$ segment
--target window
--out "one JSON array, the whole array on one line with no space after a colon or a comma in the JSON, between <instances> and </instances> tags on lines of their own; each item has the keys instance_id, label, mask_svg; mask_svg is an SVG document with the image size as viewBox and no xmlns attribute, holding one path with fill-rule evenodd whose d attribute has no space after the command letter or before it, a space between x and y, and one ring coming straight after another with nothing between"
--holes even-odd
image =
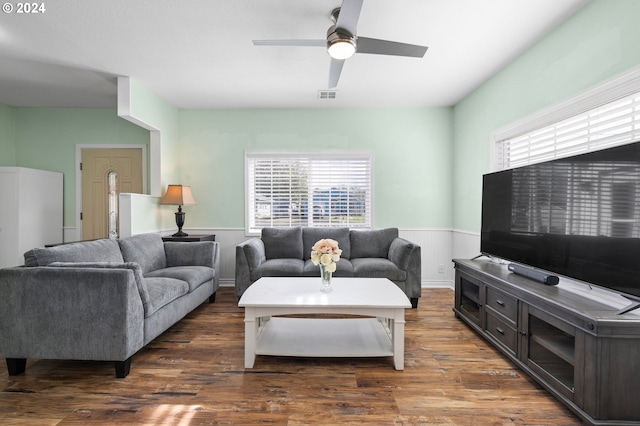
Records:
<instances>
[{"instance_id":1,"label":"window","mask_svg":"<svg viewBox=\"0 0 640 426\"><path fill-rule=\"evenodd\" d=\"M551 233L636 238L640 230L633 228L634 218L638 213L635 207L640 196L639 172L634 164L621 163L572 165L563 161L550 164L541 164L533 168L514 170L512 226L517 231L528 233ZM492 170L501 170L558 159L625 144L640 140L640 67L609 81L576 97L522 120L492 134Z\"/></svg>"},{"instance_id":2,"label":"window","mask_svg":"<svg viewBox=\"0 0 640 426\"><path fill-rule=\"evenodd\" d=\"M554 123L520 135L495 142L494 153L495 166L499 170L566 157L632 142L640 139L640 92L639 92Z\"/></svg>"},{"instance_id":3,"label":"window","mask_svg":"<svg viewBox=\"0 0 640 426\"><path fill-rule=\"evenodd\" d=\"M266 152L253 151L245 153L246 211L246 229L249 234L259 233L262 227L280 227L303 226L331 227L370 228L372 221L371 217L372 205L372 156L370 152L356 151Z\"/></svg>"},{"instance_id":4,"label":"window","mask_svg":"<svg viewBox=\"0 0 640 426\"><path fill-rule=\"evenodd\" d=\"M110 239L114 239L118 238L118 173L114 171L110 171L107 176L108 190L108 236Z\"/></svg>"}]
</instances>

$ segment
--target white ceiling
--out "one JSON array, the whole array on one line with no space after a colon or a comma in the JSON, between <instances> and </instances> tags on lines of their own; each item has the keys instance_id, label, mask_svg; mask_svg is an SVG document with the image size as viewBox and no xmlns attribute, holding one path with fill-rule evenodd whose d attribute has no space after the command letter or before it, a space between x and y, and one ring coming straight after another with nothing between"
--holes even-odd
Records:
<instances>
[{"instance_id":1,"label":"white ceiling","mask_svg":"<svg viewBox=\"0 0 640 426\"><path fill-rule=\"evenodd\" d=\"M340 0L54 0L42 2L47 11L37 14L2 13L0 17L0 104L12 106L75 107L116 107L116 76L130 76L178 108L402 107L454 105L589 1L578 0L365 0L358 25L358 35L430 46L423 59L376 55L357 54L345 63L335 100L318 100L318 91L327 89L329 58L324 48L253 46L252 39L323 39L331 22L329 16L333 8L340 6Z\"/></svg>"}]
</instances>

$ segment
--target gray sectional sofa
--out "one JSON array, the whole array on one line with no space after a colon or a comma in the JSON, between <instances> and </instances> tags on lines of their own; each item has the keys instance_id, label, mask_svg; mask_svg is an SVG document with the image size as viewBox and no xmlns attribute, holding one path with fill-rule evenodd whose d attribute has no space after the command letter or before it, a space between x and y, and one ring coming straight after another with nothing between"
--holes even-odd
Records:
<instances>
[{"instance_id":1,"label":"gray sectional sofa","mask_svg":"<svg viewBox=\"0 0 640 426\"><path fill-rule=\"evenodd\" d=\"M347 228L330 228L295 227L291 228L263 228L261 236L252 238L236 246L235 292L239 298L253 282L262 277L285 276L319 276L319 268L310 261L311 247L320 239L328 238L337 240L342 251L341 258L333 275L337 277L367 277L388 278L399 286L411 301L413 308L417 307L418 299L421 295L421 250L419 246L399 237L398 228L388 228L376 230L351 230Z\"/></svg>"},{"instance_id":2,"label":"gray sectional sofa","mask_svg":"<svg viewBox=\"0 0 640 426\"><path fill-rule=\"evenodd\" d=\"M0 269L0 357L6 358L10 376L24 372L27 358L114 361L117 377L126 377L129 372L132 355L208 299L213 303L219 284L219 247L217 242L163 242L159 234L141 234L118 240L106 239L75 243L48 248L34 248L25 254L25 266Z\"/></svg>"}]
</instances>

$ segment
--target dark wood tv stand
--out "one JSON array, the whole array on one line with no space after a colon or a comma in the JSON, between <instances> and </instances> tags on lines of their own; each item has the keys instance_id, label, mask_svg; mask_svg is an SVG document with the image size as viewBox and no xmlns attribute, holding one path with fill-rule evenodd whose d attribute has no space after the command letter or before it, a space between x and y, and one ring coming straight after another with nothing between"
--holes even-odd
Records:
<instances>
[{"instance_id":1,"label":"dark wood tv stand","mask_svg":"<svg viewBox=\"0 0 640 426\"><path fill-rule=\"evenodd\" d=\"M620 296L606 290L569 280L562 280L558 286L548 286L510 272L505 265L482 259L474 260L461 260L455 259L455 315L467 324L573 411L587 424L600 425L640 424L640 311L620 315L616 314L626 302Z\"/></svg>"}]
</instances>

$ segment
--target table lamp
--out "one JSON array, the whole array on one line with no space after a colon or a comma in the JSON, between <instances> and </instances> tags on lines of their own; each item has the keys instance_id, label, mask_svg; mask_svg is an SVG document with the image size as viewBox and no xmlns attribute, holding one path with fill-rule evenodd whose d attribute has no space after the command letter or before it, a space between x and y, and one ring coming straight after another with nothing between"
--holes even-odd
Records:
<instances>
[{"instance_id":1,"label":"table lamp","mask_svg":"<svg viewBox=\"0 0 640 426\"><path fill-rule=\"evenodd\" d=\"M160 202L160 204L167 205L178 205L178 210L175 214L176 223L178 227L178 232L172 235L175 237L184 237L189 235L181 230L185 221L185 214L182 210L182 205L197 205L192 195L190 186L176 185L169 185L167 190L163 198Z\"/></svg>"}]
</instances>

